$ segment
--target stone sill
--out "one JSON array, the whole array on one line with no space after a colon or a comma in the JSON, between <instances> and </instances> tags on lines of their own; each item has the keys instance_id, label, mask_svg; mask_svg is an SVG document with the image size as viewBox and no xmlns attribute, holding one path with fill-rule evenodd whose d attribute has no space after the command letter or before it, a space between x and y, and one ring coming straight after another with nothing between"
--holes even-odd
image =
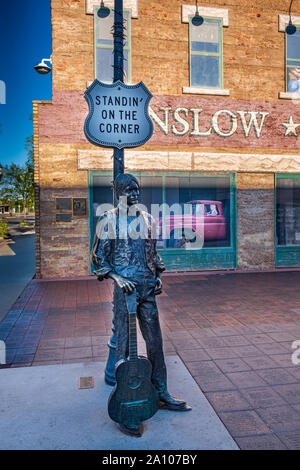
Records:
<instances>
[{"instance_id":1,"label":"stone sill","mask_svg":"<svg viewBox=\"0 0 300 470\"><path fill-rule=\"evenodd\" d=\"M93 83L94 79L93 81L86 81L86 88L90 88L88 87ZM132 83L126 83L126 85L132 85Z\"/></svg>"},{"instance_id":2,"label":"stone sill","mask_svg":"<svg viewBox=\"0 0 300 470\"><path fill-rule=\"evenodd\" d=\"M283 99L294 100L292 99L299 100L300 98L300 93L292 92L279 92L279 98Z\"/></svg>"},{"instance_id":3,"label":"stone sill","mask_svg":"<svg viewBox=\"0 0 300 470\"><path fill-rule=\"evenodd\" d=\"M210 88L192 87L182 87L182 92L186 94L199 94L210 95L225 96L229 96L230 94L230 90L226 89L214 88Z\"/></svg>"}]
</instances>

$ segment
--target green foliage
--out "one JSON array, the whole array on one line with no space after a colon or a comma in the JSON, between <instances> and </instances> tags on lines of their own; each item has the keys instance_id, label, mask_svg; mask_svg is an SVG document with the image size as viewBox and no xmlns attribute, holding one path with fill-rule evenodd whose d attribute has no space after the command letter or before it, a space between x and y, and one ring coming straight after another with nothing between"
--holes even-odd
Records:
<instances>
[{"instance_id":1,"label":"green foliage","mask_svg":"<svg viewBox=\"0 0 300 470\"><path fill-rule=\"evenodd\" d=\"M3 167L3 177L0 183L0 199L3 205L9 205L10 207L14 207L18 205L22 205L25 214L26 207L31 208L34 206L34 174L33 151L33 137L28 137L26 140L25 147L28 156L25 165L21 166L14 163Z\"/></svg>"},{"instance_id":2,"label":"green foliage","mask_svg":"<svg viewBox=\"0 0 300 470\"><path fill-rule=\"evenodd\" d=\"M8 227L7 223L0 220L0 237L6 237L8 234Z\"/></svg>"},{"instance_id":3,"label":"green foliage","mask_svg":"<svg viewBox=\"0 0 300 470\"><path fill-rule=\"evenodd\" d=\"M25 221L19 223L20 228L21 227L34 227L35 224L34 223L24 222Z\"/></svg>"}]
</instances>

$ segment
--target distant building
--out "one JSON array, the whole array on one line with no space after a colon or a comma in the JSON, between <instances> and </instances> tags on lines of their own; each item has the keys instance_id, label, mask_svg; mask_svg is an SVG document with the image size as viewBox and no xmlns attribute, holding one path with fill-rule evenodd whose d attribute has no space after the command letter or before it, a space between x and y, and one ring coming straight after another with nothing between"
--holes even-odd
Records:
<instances>
[{"instance_id":1,"label":"distant building","mask_svg":"<svg viewBox=\"0 0 300 470\"><path fill-rule=\"evenodd\" d=\"M125 168L139 177L142 184L142 202L149 206L153 203L182 204L193 201L202 201L202 208L195 206L193 210L201 212L207 225L222 222L222 235L204 235L204 246L194 249L192 244L181 245L168 241L160 244L162 256L169 270L266 270L300 265L300 126L300 5L294 2L292 19L298 30L292 37L284 33L289 17L281 2L276 9L273 0L259 2L219 0L199 2L199 14L205 19L202 25L194 26L192 20L196 10L196 4L187 0L124 0L127 39L125 45L127 82L134 84L142 80L154 96L150 103L155 134L143 147L125 150ZM100 0L67 0L63 2L52 0L53 68L53 100L46 102L35 101L33 105L34 117L37 248L37 277L66 277L90 274L89 253L99 204L112 201L112 150L93 146L85 138L83 127L88 108L83 96L86 89L95 77L105 82L112 82L112 64L113 40L111 30L113 14L104 19L97 16ZM111 7L114 2L106 0L105 5Z\"/></svg>"}]
</instances>

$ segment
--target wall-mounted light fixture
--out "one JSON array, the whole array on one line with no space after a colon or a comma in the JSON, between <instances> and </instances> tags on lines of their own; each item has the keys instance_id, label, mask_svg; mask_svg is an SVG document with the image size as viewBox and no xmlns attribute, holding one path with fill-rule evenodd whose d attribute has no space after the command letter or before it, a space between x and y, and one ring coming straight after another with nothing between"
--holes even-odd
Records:
<instances>
[{"instance_id":1,"label":"wall-mounted light fixture","mask_svg":"<svg viewBox=\"0 0 300 470\"><path fill-rule=\"evenodd\" d=\"M195 15L192 19L192 24L195 26L199 26L203 24L204 20L205 19L201 16L200 16L198 8L198 0L196 0L196 10Z\"/></svg>"},{"instance_id":2,"label":"wall-mounted light fixture","mask_svg":"<svg viewBox=\"0 0 300 470\"><path fill-rule=\"evenodd\" d=\"M98 17L102 18L106 18L110 13L110 9L107 7L105 7L104 2L105 1L101 0L100 8L99 8L97 13Z\"/></svg>"},{"instance_id":3,"label":"wall-mounted light fixture","mask_svg":"<svg viewBox=\"0 0 300 470\"><path fill-rule=\"evenodd\" d=\"M296 27L297 26L293 25L291 15L291 9L293 1L294 0L291 0L290 6L289 9L289 14L290 18L289 23L286 28L286 32L288 35L292 35L296 33Z\"/></svg>"},{"instance_id":4,"label":"wall-mounted light fixture","mask_svg":"<svg viewBox=\"0 0 300 470\"><path fill-rule=\"evenodd\" d=\"M49 62L52 66L52 54L49 59L42 59L42 61L33 68L40 74L47 74L52 70L50 66L49 66L44 62Z\"/></svg>"}]
</instances>

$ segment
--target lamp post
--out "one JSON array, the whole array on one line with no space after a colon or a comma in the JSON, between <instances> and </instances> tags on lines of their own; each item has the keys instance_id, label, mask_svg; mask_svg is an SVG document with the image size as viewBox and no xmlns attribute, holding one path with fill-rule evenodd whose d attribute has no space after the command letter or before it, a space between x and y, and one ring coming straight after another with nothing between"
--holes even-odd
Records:
<instances>
[{"instance_id":1,"label":"lamp post","mask_svg":"<svg viewBox=\"0 0 300 470\"><path fill-rule=\"evenodd\" d=\"M113 27L114 45L114 73L113 80L114 82L119 81L123 82L124 73L123 68L123 61L124 63L123 52L124 29L123 20L123 0L115 0L114 5L114 23ZM114 369L116 361L116 336L114 322L114 318L112 329L113 333L108 344L109 350L109 354L105 371L105 380L107 384L114 385L116 381L115 378ZM113 170L113 176L114 182L118 175L124 173L124 149L119 149L115 147L114 149ZM100 10L105 8L103 2L101 2ZM116 205L116 197L114 193L114 205Z\"/></svg>"}]
</instances>

